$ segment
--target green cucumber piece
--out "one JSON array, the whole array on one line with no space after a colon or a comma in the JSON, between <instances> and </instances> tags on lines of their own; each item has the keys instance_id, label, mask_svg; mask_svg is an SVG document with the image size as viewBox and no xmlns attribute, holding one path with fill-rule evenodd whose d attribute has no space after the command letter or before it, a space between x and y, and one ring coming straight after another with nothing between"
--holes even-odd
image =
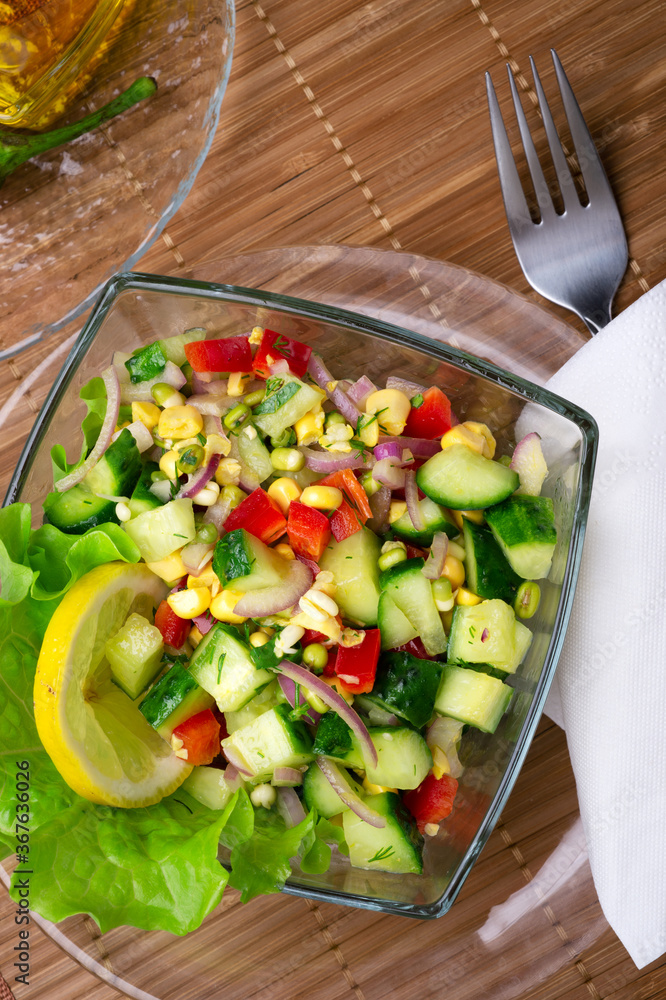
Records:
<instances>
[{"instance_id":1,"label":"green cucumber piece","mask_svg":"<svg viewBox=\"0 0 666 1000\"><path fill-rule=\"evenodd\" d=\"M463 518L463 530L465 549L466 584L472 592L485 599L497 598L512 604L522 580L512 569L489 528L483 525L474 524L468 518Z\"/></svg>"},{"instance_id":2,"label":"green cucumber piece","mask_svg":"<svg viewBox=\"0 0 666 1000\"><path fill-rule=\"evenodd\" d=\"M519 662L517 658L520 652L516 645L516 635L521 636L521 646L525 641L525 633L532 633L521 623L517 623L512 607L500 599L490 599L473 606L457 606L454 611L449 639L448 661L453 662L487 663L496 668L509 673L515 672ZM520 630L516 630L516 624L520 624Z\"/></svg>"},{"instance_id":3,"label":"green cucumber piece","mask_svg":"<svg viewBox=\"0 0 666 1000\"><path fill-rule=\"evenodd\" d=\"M267 392L262 402L253 408L254 422L264 435L277 438L286 428L291 426L313 408L321 404L322 398L321 392L303 382L295 376L287 373L270 377L266 383Z\"/></svg>"},{"instance_id":4,"label":"green cucumber piece","mask_svg":"<svg viewBox=\"0 0 666 1000\"><path fill-rule=\"evenodd\" d=\"M209 766L195 766L181 788L189 793L196 800L211 810L223 810L234 793L234 789L230 788L225 779L225 772L221 769Z\"/></svg>"},{"instance_id":5,"label":"green cucumber piece","mask_svg":"<svg viewBox=\"0 0 666 1000\"><path fill-rule=\"evenodd\" d=\"M139 709L150 724L168 742L174 729L185 720L214 705L214 698L204 690L181 664L175 663L164 676L160 678L139 705Z\"/></svg>"},{"instance_id":6,"label":"green cucumber piece","mask_svg":"<svg viewBox=\"0 0 666 1000\"><path fill-rule=\"evenodd\" d=\"M128 504L132 517L136 517L140 514L163 506L163 503L150 489L152 481L151 476L153 472L159 469L158 463L148 462L143 468L142 472L129 500Z\"/></svg>"},{"instance_id":7,"label":"green cucumber piece","mask_svg":"<svg viewBox=\"0 0 666 1000\"><path fill-rule=\"evenodd\" d=\"M381 542L372 530L364 526L358 531L339 542L332 538L319 561L321 570L332 572L336 583L336 592L335 599L341 614L346 620L366 626L377 625L378 605L380 593L378 561L381 549Z\"/></svg>"},{"instance_id":8,"label":"green cucumber piece","mask_svg":"<svg viewBox=\"0 0 666 1000\"><path fill-rule=\"evenodd\" d=\"M363 770L365 766L363 754L357 738L346 722L333 711L328 711L322 717L318 725L312 751L315 756L322 756L347 767Z\"/></svg>"},{"instance_id":9,"label":"green cucumber piece","mask_svg":"<svg viewBox=\"0 0 666 1000\"><path fill-rule=\"evenodd\" d=\"M416 477L418 486L430 499L454 510L484 509L503 500L515 491L519 485L519 477L517 473L498 462L485 458L462 444L457 444L443 450L428 460L417 470Z\"/></svg>"},{"instance_id":10,"label":"green cucumber piece","mask_svg":"<svg viewBox=\"0 0 666 1000\"><path fill-rule=\"evenodd\" d=\"M452 538L459 534L459 530L453 519L452 515L444 508L427 497L419 501L418 505L424 525L423 530L418 530L414 527L408 510L396 521L391 526L396 535L417 545L426 547L431 545L435 532L442 531Z\"/></svg>"},{"instance_id":11,"label":"green cucumber piece","mask_svg":"<svg viewBox=\"0 0 666 1000\"><path fill-rule=\"evenodd\" d=\"M187 361L184 349L185 344L205 339L206 335L206 330L202 328L193 328L182 333L163 339L157 341L167 359L179 367L182 367Z\"/></svg>"},{"instance_id":12,"label":"green cucumber piece","mask_svg":"<svg viewBox=\"0 0 666 1000\"><path fill-rule=\"evenodd\" d=\"M124 523L123 528L139 549L144 560L148 563L160 561L194 540L196 532L192 503L192 499L180 498L171 501L153 510L149 510Z\"/></svg>"},{"instance_id":13,"label":"green cucumber piece","mask_svg":"<svg viewBox=\"0 0 666 1000\"><path fill-rule=\"evenodd\" d=\"M231 748L239 757L255 781L270 779L276 767L289 767L298 768L312 761L311 742L304 724L299 720L292 720L290 716L291 710L288 705L281 704L260 716L248 725L238 730L222 741L222 749Z\"/></svg>"},{"instance_id":14,"label":"green cucumber piece","mask_svg":"<svg viewBox=\"0 0 666 1000\"><path fill-rule=\"evenodd\" d=\"M379 660L375 682L371 694L364 695L364 699L404 719L419 730L428 723L433 713L434 702L441 678L442 664L433 660L420 659L405 651L396 651L382 654Z\"/></svg>"},{"instance_id":15,"label":"green cucumber piece","mask_svg":"<svg viewBox=\"0 0 666 1000\"><path fill-rule=\"evenodd\" d=\"M382 592L379 599L377 621L381 636L381 645L383 650L394 649L407 643L418 636L418 631L398 608L388 593Z\"/></svg>"},{"instance_id":16,"label":"green cucumber piece","mask_svg":"<svg viewBox=\"0 0 666 1000\"><path fill-rule=\"evenodd\" d=\"M329 819L346 811L348 807L333 788L321 770L317 762L313 761L309 766L303 777L303 798L308 810L315 809L320 816ZM345 773L345 777L356 793L361 797L362 791L349 773Z\"/></svg>"},{"instance_id":17,"label":"green cucumber piece","mask_svg":"<svg viewBox=\"0 0 666 1000\"><path fill-rule=\"evenodd\" d=\"M236 442L241 463L255 476L259 483L263 482L275 473L268 449L252 424L248 422L236 433Z\"/></svg>"},{"instance_id":18,"label":"green cucumber piece","mask_svg":"<svg viewBox=\"0 0 666 1000\"><path fill-rule=\"evenodd\" d=\"M421 874L423 869L422 853L423 839L396 793L386 792L379 795L368 796L364 799L368 807L386 818L385 828L378 829L363 821L352 810L347 810L342 814L345 839L348 846L351 865L356 868L384 871L399 874Z\"/></svg>"},{"instance_id":19,"label":"green cucumber piece","mask_svg":"<svg viewBox=\"0 0 666 1000\"><path fill-rule=\"evenodd\" d=\"M428 654L432 656L440 655L447 649L447 640L440 616L433 597L431 583L421 572L425 561L421 558L412 558L397 564L382 573L380 577L380 586L417 631Z\"/></svg>"},{"instance_id":20,"label":"green cucumber piece","mask_svg":"<svg viewBox=\"0 0 666 1000\"><path fill-rule=\"evenodd\" d=\"M513 690L501 680L481 671L477 671L457 665L447 664L444 669L440 686L435 703L435 708L438 713L451 717L488 733L494 733L511 699Z\"/></svg>"},{"instance_id":21,"label":"green cucumber piece","mask_svg":"<svg viewBox=\"0 0 666 1000\"><path fill-rule=\"evenodd\" d=\"M236 711L225 711L225 719L227 730L229 734L248 725L261 715L273 708L281 699L281 691L276 678L264 688L242 707Z\"/></svg>"},{"instance_id":22,"label":"green cucumber piece","mask_svg":"<svg viewBox=\"0 0 666 1000\"><path fill-rule=\"evenodd\" d=\"M382 786L406 790L417 788L425 778L432 766L432 756L425 740L417 731L404 727L387 727L369 728L369 734L377 752L378 762L376 766L368 764L366 768L367 779L371 782Z\"/></svg>"},{"instance_id":23,"label":"green cucumber piece","mask_svg":"<svg viewBox=\"0 0 666 1000\"><path fill-rule=\"evenodd\" d=\"M248 646L241 642L233 628L218 621L207 633L196 648L190 660L189 672L201 686L212 695L221 711L237 711L245 705L276 676L267 670L257 669L250 655Z\"/></svg>"},{"instance_id":24,"label":"green cucumber piece","mask_svg":"<svg viewBox=\"0 0 666 1000\"><path fill-rule=\"evenodd\" d=\"M533 580L544 578L549 573L557 539L554 518L553 500L549 497L520 494L509 498L486 511L486 519L496 540L514 571L524 579Z\"/></svg>"},{"instance_id":25,"label":"green cucumber piece","mask_svg":"<svg viewBox=\"0 0 666 1000\"><path fill-rule=\"evenodd\" d=\"M142 615L133 612L127 619L124 625L105 642L105 655L110 665L112 678L125 693L133 700L137 698L155 678L160 669L164 647L161 632Z\"/></svg>"},{"instance_id":26,"label":"green cucumber piece","mask_svg":"<svg viewBox=\"0 0 666 1000\"><path fill-rule=\"evenodd\" d=\"M225 586L244 592L282 585L287 577L289 567L286 560L245 529L235 529L222 537L216 544L212 563L213 569Z\"/></svg>"}]
</instances>

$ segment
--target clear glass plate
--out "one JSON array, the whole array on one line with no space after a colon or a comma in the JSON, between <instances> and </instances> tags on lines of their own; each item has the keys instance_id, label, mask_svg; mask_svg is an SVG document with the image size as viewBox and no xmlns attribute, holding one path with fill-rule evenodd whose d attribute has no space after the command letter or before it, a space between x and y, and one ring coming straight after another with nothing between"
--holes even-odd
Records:
<instances>
[{"instance_id":1,"label":"clear glass plate","mask_svg":"<svg viewBox=\"0 0 666 1000\"><path fill-rule=\"evenodd\" d=\"M231 66L235 17L233 0L139 0L120 21L114 45L105 53L85 94L71 105L64 121L73 121L106 103L140 76L151 75L158 81L158 93L93 133L23 164L0 188L0 267L4 276L0 298L0 329L13 332L10 346L0 340L0 358L11 356L42 337L61 328L91 305L101 285L116 271L133 267L161 232L187 195L212 141Z\"/></svg>"},{"instance_id":2,"label":"clear glass plate","mask_svg":"<svg viewBox=\"0 0 666 1000\"><path fill-rule=\"evenodd\" d=\"M125 928L91 937L90 922L76 917L48 929L55 941L95 973L132 997L175 998L189 996L198 1000L217 997L293 998L309 982L309 996L329 997L342 986L340 967L348 968L366 1000L385 996L387 980L396 985L405 977L421 984L415 996L429 1000L443 995L462 1000L490 991L493 997L517 998L566 964L605 929L591 881L570 774L565 796L548 819L553 777L552 766L528 762L505 811L532 825L540 835L538 850L522 843L518 858L495 833L471 873L455 907L441 919L428 925L407 923L397 917L283 897L261 899L241 908L235 893L227 893L220 907L198 931L180 940L160 931L147 933ZM512 291L456 267L406 255L337 247L273 251L200 265L195 277L271 289L362 312L401 325L438 341L455 341L455 345L541 382L584 342L580 335ZM526 886L526 871L536 876ZM488 773L490 785L498 775Z\"/></svg>"}]
</instances>

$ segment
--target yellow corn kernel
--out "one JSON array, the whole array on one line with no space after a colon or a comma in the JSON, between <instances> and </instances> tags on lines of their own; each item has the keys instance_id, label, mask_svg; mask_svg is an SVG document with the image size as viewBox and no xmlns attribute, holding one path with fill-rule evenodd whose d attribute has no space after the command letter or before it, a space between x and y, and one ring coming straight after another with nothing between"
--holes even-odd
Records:
<instances>
[{"instance_id":1,"label":"yellow corn kernel","mask_svg":"<svg viewBox=\"0 0 666 1000\"><path fill-rule=\"evenodd\" d=\"M243 395L249 381L253 379L254 375L250 372L234 372L229 375L227 390L229 396L235 397L239 397Z\"/></svg>"},{"instance_id":2,"label":"yellow corn kernel","mask_svg":"<svg viewBox=\"0 0 666 1000\"><path fill-rule=\"evenodd\" d=\"M367 447L373 447L378 444L379 434L379 418L373 415L367 414L362 414L358 424L358 437Z\"/></svg>"},{"instance_id":3,"label":"yellow corn kernel","mask_svg":"<svg viewBox=\"0 0 666 1000\"><path fill-rule=\"evenodd\" d=\"M297 436L297 444L300 446L307 446L317 441L323 431L325 415L321 409L317 412L309 411L293 425Z\"/></svg>"},{"instance_id":4,"label":"yellow corn kernel","mask_svg":"<svg viewBox=\"0 0 666 1000\"><path fill-rule=\"evenodd\" d=\"M211 614L218 620L233 624L238 624L247 620L247 617L236 614L233 609L238 601L244 596L243 592L227 589L219 592L215 598L211 601L210 608Z\"/></svg>"},{"instance_id":5,"label":"yellow corn kernel","mask_svg":"<svg viewBox=\"0 0 666 1000\"><path fill-rule=\"evenodd\" d=\"M180 618L187 619L192 619L204 613L209 607L211 600L211 593L209 588L205 587L199 587L195 589L184 589L171 594L167 598L167 602L171 608Z\"/></svg>"},{"instance_id":6,"label":"yellow corn kernel","mask_svg":"<svg viewBox=\"0 0 666 1000\"><path fill-rule=\"evenodd\" d=\"M250 345L260 345L263 338L264 328L257 326L253 328L253 329L249 337L249 341Z\"/></svg>"},{"instance_id":7,"label":"yellow corn kernel","mask_svg":"<svg viewBox=\"0 0 666 1000\"><path fill-rule=\"evenodd\" d=\"M301 493L301 489L293 479L289 477L281 477L271 483L267 491L268 495L278 504L282 512L286 517L291 501L300 499Z\"/></svg>"},{"instance_id":8,"label":"yellow corn kernel","mask_svg":"<svg viewBox=\"0 0 666 1000\"><path fill-rule=\"evenodd\" d=\"M445 753L439 746L434 746L432 749L433 763L433 773L435 778L439 779L445 774L450 774L450 766L447 755Z\"/></svg>"},{"instance_id":9,"label":"yellow corn kernel","mask_svg":"<svg viewBox=\"0 0 666 1000\"><path fill-rule=\"evenodd\" d=\"M389 524L391 524L398 520L407 510L407 504L403 501L393 501L390 503L389 514Z\"/></svg>"},{"instance_id":10,"label":"yellow corn kernel","mask_svg":"<svg viewBox=\"0 0 666 1000\"><path fill-rule=\"evenodd\" d=\"M293 561L296 557L293 548L287 543L280 543L274 546L273 550L284 559L287 561Z\"/></svg>"},{"instance_id":11,"label":"yellow corn kernel","mask_svg":"<svg viewBox=\"0 0 666 1000\"><path fill-rule=\"evenodd\" d=\"M353 693L347 690L338 677L326 677L322 676L320 679L339 694L348 704L352 704L354 697Z\"/></svg>"},{"instance_id":12,"label":"yellow corn kernel","mask_svg":"<svg viewBox=\"0 0 666 1000\"><path fill-rule=\"evenodd\" d=\"M372 782L366 776L363 780L362 785L363 789L369 793L367 794L374 795L381 794L385 792L393 792L397 794L397 789L379 785Z\"/></svg>"},{"instance_id":13,"label":"yellow corn kernel","mask_svg":"<svg viewBox=\"0 0 666 1000\"><path fill-rule=\"evenodd\" d=\"M251 634L249 638L249 643L251 647L258 648L266 644L270 641L270 637L262 630L258 630Z\"/></svg>"},{"instance_id":14,"label":"yellow corn kernel","mask_svg":"<svg viewBox=\"0 0 666 1000\"><path fill-rule=\"evenodd\" d=\"M343 498L342 491L335 487L327 486L314 485L305 488L302 493L300 498L300 502L307 506L321 510L336 510L342 504Z\"/></svg>"},{"instance_id":15,"label":"yellow corn kernel","mask_svg":"<svg viewBox=\"0 0 666 1000\"><path fill-rule=\"evenodd\" d=\"M213 583L218 583L219 579L209 563L203 571L198 576L188 575L187 582L187 587L190 589L196 589L202 587L212 587Z\"/></svg>"},{"instance_id":16,"label":"yellow corn kernel","mask_svg":"<svg viewBox=\"0 0 666 1000\"><path fill-rule=\"evenodd\" d=\"M455 603L459 605L468 606L473 606L482 602L482 598L477 595L467 588L461 586L458 589L455 596Z\"/></svg>"},{"instance_id":17,"label":"yellow corn kernel","mask_svg":"<svg viewBox=\"0 0 666 1000\"><path fill-rule=\"evenodd\" d=\"M133 422L140 421L150 430L157 426L162 412L156 404L151 402L132 402L131 406L132 410L132 418Z\"/></svg>"},{"instance_id":18,"label":"yellow corn kernel","mask_svg":"<svg viewBox=\"0 0 666 1000\"><path fill-rule=\"evenodd\" d=\"M462 444L477 454L482 455L485 447L487 449L488 445L485 437L481 434L474 431L464 424L459 424L447 431L441 439L441 447L443 450L457 444Z\"/></svg>"},{"instance_id":19,"label":"yellow corn kernel","mask_svg":"<svg viewBox=\"0 0 666 1000\"><path fill-rule=\"evenodd\" d=\"M482 452L483 456L489 459L493 459L496 451L496 441L492 433L489 428L485 423L473 421L464 421L463 426L472 432L483 437L485 444Z\"/></svg>"},{"instance_id":20,"label":"yellow corn kernel","mask_svg":"<svg viewBox=\"0 0 666 1000\"><path fill-rule=\"evenodd\" d=\"M447 578L451 583L452 589L455 590L463 585L465 578L465 569L463 563L455 557L447 554L441 576Z\"/></svg>"},{"instance_id":21,"label":"yellow corn kernel","mask_svg":"<svg viewBox=\"0 0 666 1000\"><path fill-rule=\"evenodd\" d=\"M158 434L163 439L180 439L192 437L202 432L203 428L203 415L193 406L186 404L166 408L161 413L158 425Z\"/></svg>"},{"instance_id":22,"label":"yellow corn kernel","mask_svg":"<svg viewBox=\"0 0 666 1000\"><path fill-rule=\"evenodd\" d=\"M220 486L228 486L226 485L238 486L241 470L241 465L236 459L228 458L224 458L219 464L215 474L215 482Z\"/></svg>"},{"instance_id":23,"label":"yellow corn kernel","mask_svg":"<svg viewBox=\"0 0 666 1000\"><path fill-rule=\"evenodd\" d=\"M159 561L147 563L149 570L169 584L177 581L187 574L187 570L183 563L180 550L176 550L168 556Z\"/></svg>"},{"instance_id":24,"label":"yellow corn kernel","mask_svg":"<svg viewBox=\"0 0 666 1000\"><path fill-rule=\"evenodd\" d=\"M290 619L290 624L302 626L306 630L308 629L320 632L330 639L334 642L339 643L342 636L342 628L341 623L338 617L329 617L324 620L316 619L305 612L301 612Z\"/></svg>"},{"instance_id":25,"label":"yellow corn kernel","mask_svg":"<svg viewBox=\"0 0 666 1000\"><path fill-rule=\"evenodd\" d=\"M312 587L299 599L299 610L315 620L321 619L322 622L329 618L335 618L339 613L339 608L333 598L319 589Z\"/></svg>"},{"instance_id":26,"label":"yellow corn kernel","mask_svg":"<svg viewBox=\"0 0 666 1000\"><path fill-rule=\"evenodd\" d=\"M176 450L172 449L163 454L159 461L159 468L170 480L177 480L178 474L176 464L179 459L179 454Z\"/></svg>"},{"instance_id":27,"label":"yellow corn kernel","mask_svg":"<svg viewBox=\"0 0 666 1000\"><path fill-rule=\"evenodd\" d=\"M206 465L214 455L221 455L225 457L229 455L231 448L231 443L229 439L219 434L214 433L207 435L204 453L203 465Z\"/></svg>"},{"instance_id":28,"label":"yellow corn kernel","mask_svg":"<svg viewBox=\"0 0 666 1000\"><path fill-rule=\"evenodd\" d=\"M193 648L196 648L203 638L203 635L197 626L195 624L190 630L188 637L189 641Z\"/></svg>"},{"instance_id":29,"label":"yellow corn kernel","mask_svg":"<svg viewBox=\"0 0 666 1000\"><path fill-rule=\"evenodd\" d=\"M383 389L370 394L365 403L365 409L368 414L378 414L379 430L391 435L400 435L404 429L412 405L406 394L397 389Z\"/></svg>"},{"instance_id":30,"label":"yellow corn kernel","mask_svg":"<svg viewBox=\"0 0 666 1000\"><path fill-rule=\"evenodd\" d=\"M481 524L484 522L485 518L482 510L453 510L452 508L451 513L455 523L462 533L463 527L463 519L465 518L476 524Z\"/></svg>"}]
</instances>

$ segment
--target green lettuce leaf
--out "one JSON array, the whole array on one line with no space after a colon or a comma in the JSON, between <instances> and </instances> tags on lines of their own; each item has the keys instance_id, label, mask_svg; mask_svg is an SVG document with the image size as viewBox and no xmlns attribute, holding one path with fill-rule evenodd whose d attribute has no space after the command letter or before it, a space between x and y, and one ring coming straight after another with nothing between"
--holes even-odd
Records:
<instances>
[{"instance_id":1,"label":"green lettuce leaf","mask_svg":"<svg viewBox=\"0 0 666 1000\"><path fill-rule=\"evenodd\" d=\"M136 564L140 558L139 549L118 524L106 523L90 529L82 535L73 535L63 532L54 526L47 524L33 532L28 549L29 566L39 574L32 585L31 596L37 600L49 600L61 596L81 577L98 565L119 560Z\"/></svg>"},{"instance_id":2,"label":"green lettuce leaf","mask_svg":"<svg viewBox=\"0 0 666 1000\"><path fill-rule=\"evenodd\" d=\"M52 467L54 484L76 469L81 465L96 442L100 432L106 412L107 398L103 378L96 376L82 387L79 393L80 398L86 403L87 413L82 422L83 442L80 456L73 464L68 462L65 448L59 444L55 445L51 450Z\"/></svg>"},{"instance_id":3,"label":"green lettuce leaf","mask_svg":"<svg viewBox=\"0 0 666 1000\"><path fill-rule=\"evenodd\" d=\"M295 827L287 829L283 819L276 813L259 808L254 813L254 828L251 838L235 846L231 853L232 872L228 884L241 891L241 901L246 902L259 895L280 892L291 873L290 858L299 858L311 850L315 837L316 812L312 811Z\"/></svg>"},{"instance_id":4,"label":"green lettuce leaf","mask_svg":"<svg viewBox=\"0 0 666 1000\"><path fill-rule=\"evenodd\" d=\"M31 527L30 508L28 504L15 504L0 510L0 607L7 607L16 605L26 597L34 579L35 573L28 563L26 554Z\"/></svg>"},{"instance_id":5,"label":"green lettuce leaf","mask_svg":"<svg viewBox=\"0 0 666 1000\"><path fill-rule=\"evenodd\" d=\"M221 898L228 876L217 859L217 845L220 834L237 803L232 798L225 810L213 812L197 802L182 789L153 806L126 810L97 805L81 799L35 832L30 841L31 907L54 923L72 914L86 912L96 920L102 932L123 924L146 929L161 929L180 935L196 929ZM18 901L16 885L9 894Z\"/></svg>"},{"instance_id":6,"label":"green lettuce leaf","mask_svg":"<svg viewBox=\"0 0 666 1000\"><path fill-rule=\"evenodd\" d=\"M308 874L321 874L327 871L330 865L332 851L330 845L334 844L341 853L348 856L349 852L344 836L343 829L323 817L318 820L315 829L315 839L310 850L301 858L301 870Z\"/></svg>"}]
</instances>

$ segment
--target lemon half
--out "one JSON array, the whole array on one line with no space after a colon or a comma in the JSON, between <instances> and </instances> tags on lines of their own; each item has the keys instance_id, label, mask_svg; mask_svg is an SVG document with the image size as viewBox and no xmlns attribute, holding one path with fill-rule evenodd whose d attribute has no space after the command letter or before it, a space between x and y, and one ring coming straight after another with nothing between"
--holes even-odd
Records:
<instances>
[{"instance_id":1,"label":"lemon half","mask_svg":"<svg viewBox=\"0 0 666 1000\"><path fill-rule=\"evenodd\" d=\"M34 684L34 705L36 725L44 747L67 784L80 795L96 803L124 807L139 807L155 803L179 787L193 769L173 753L170 747L149 724L136 705L111 679L111 670L104 653L106 640L119 630L131 613L138 612L152 620L153 610L167 593L164 583L141 564L111 563L95 568L79 580L64 597L49 623L40 653Z\"/></svg>"}]
</instances>

